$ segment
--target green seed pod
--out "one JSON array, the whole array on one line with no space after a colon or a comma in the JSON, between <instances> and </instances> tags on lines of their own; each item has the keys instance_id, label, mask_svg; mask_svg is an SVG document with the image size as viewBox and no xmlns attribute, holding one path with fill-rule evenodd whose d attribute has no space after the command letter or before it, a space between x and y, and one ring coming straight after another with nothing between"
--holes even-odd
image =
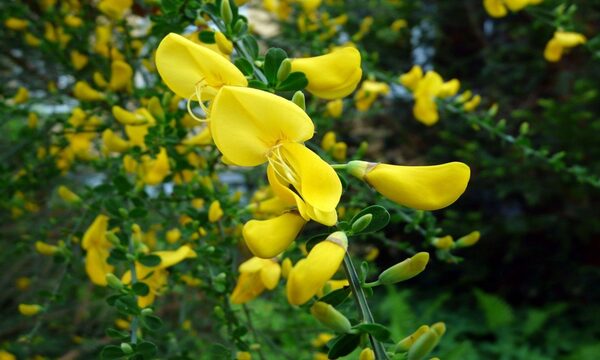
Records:
<instances>
[{"instance_id":1,"label":"green seed pod","mask_svg":"<svg viewBox=\"0 0 600 360\"><path fill-rule=\"evenodd\" d=\"M277 74L277 78L280 82L286 80L289 75L291 71L291 60L287 59L284 59L281 63L278 69Z\"/></svg>"},{"instance_id":2,"label":"green seed pod","mask_svg":"<svg viewBox=\"0 0 600 360\"><path fill-rule=\"evenodd\" d=\"M233 17L231 6L229 2L229 0L222 0L221 5L220 11L221 17L225 23L227 25L231 24Z\"/></svg>"},{"instance_id":3,"label":"green seed pod","mask_svg":"<svg viewBox=\"0 0 600 360\"><path fill-rule=\"evenodd\" d=\"M389 268L380 274L378 282L384 285L388 285L407 280L416 276L424 270L429 260L429 254L426 252L420 252L412 257L401 262Z\"/></svg>"},{"instance_id":4,"label":"green seed pod","mask_svg":"<svg viewBox=\"0 0 600 360\"><path fill-rule=\"evenodd\" d=\"M455 247L459 248L468 247L472 246L478 242L480 238L480 234L479 231L474 231L458 239L455 244Z\"/></svg>"},{"instance_id":5,"label":"green seed pod","mask_svg":"<svg viewBox=\"0 0 600 360\"><path fill-rule=\"evenodd\" d=\"M314 317L325 326L337 332L344 333L350 332L351 325L348 319L340 312L331 305L324 302L317 302L311 307L310 311L313 316Z\"/></svg>"},{"instance_id":6,"label":"green seed pod","mask_svg":"<svg viewBox=\"0 0 600 360\"><path fill-rule=\"evenodd\" d=\"M373 215L369 213L362 216L358 219L352 224L351 229L353 233L359 233L368 227L372 220L373 216Z\"/></svg>"},{"instance_id":7,"label":"green seed pod","mask_svg":"<svg viewBox=\"0 0 600 360\"><path fill-rule=\"evenodd\" d=\"M440 338L436 332L432 328L416 340L415 344L409 348L407 360L420 360L424 358L429 354L438 343Z\"/></svg>"}]
</instances>

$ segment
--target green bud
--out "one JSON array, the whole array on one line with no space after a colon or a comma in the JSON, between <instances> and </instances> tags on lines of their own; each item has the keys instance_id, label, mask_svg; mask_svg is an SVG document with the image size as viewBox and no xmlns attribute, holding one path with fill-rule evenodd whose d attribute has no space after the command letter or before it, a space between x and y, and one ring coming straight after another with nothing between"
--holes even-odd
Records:
<instances>
[{"instance_id":1,"label":"green bud","mask_svg":"<svg viewBox=\"0 0 600 360\"><path fill-rule=\"evenodd\" d=\"M299 90L295 92L292 98L292 102L293 102L297 105L303 110L305 111L306 109L305 101L305 97L302 91Z\"/></svg>"},{"instance_id":2,"label":"green bud","mask_svg":"<svg viewBox=\"0 0 600 360\"><path fill-rule=\"evenodd\" d=\"M223 310L222 307L218 306L215 306L214 308L214 312L212 313L216 314L214 315L221 319L224 319L225 315Z\"/></svg>"},{"instance_id":3,"label":"green bud","mask_svg":"<svg viewBox=\"0 0 600 360\"><path fill-rule=\"evenodd\" d=\"M116 246L120 245L120 239L112 232L107 232L106 235L107 240L112 244Z\"/></svg>"},{"instance_id":4,"label":"green bud","mask_svg":"<svg viewBox=\"0 0 600 360\"><path fill-rule=\"evenodd\" d=\"M141 310L141 314L144 316L152 315L153 313L153 312L152 308L145 308Z\"/></svg>"},{"instance_id":5,"label":"green bud","mask_svg":"<svg viewBox=\"0 0 600 360\"><path fill-rule=\"evenodd\" d=\"M105 276L105 278L109 287L115 290L120 290L123 288L123 284L122 283L115 275L111 273L107 273Z\"/></svg>"},{"instance_id":6,"label":"green bud","mask_svg":"<svg viewBox=\"0 0 600 360\"><path fill-rule=\"evenodd\" d=\"M429 254L426 252L421 252L389 268L380 274L378 281L380 284L387 285L407 280L416 276L424 270L429 260Z\"/></svg>"},{"instance_id":7,"label":"green bud","mask_svg":"<svg viewBox=\"0 0 600 360\"><path fill-rule=\"evenodd\" d=\"M529 131L529 126L528 122L524 122L520 125L519 132L522 135L526 135Z\"/></svg>"},{"instance_id":8,"label":"green bud","mask_svg":"<svg viewBox=\"0 0 600 360\"><path fill-rule=\"evenodd\" d=\"M426 325L422 325L412 334L401 340L397 343L394 351L397 353L402 352L408 351L415 342L424 334L430 330L430 327Z\"/></svg>"},{"instance_id":9,"label":"green bud","mask_svg":"<svg viewBox=\"0 0 600 360\"><path fill-rule=\"evenodd\" d=\"M417 339L413 346L409 348L407 360L420 360L426 357L433 349L438 343L440 338L434 330L431 329L425 333Z\"/></svg>"},{"instance_id":10,"label":"green bud","mask_svg":"<svg viewBox=\"0 0 600 360\"><path fill-rule=\"evenodd\" d=\"M126 343L121 343L121 345L120 346L122 351L126 354L131 354L133 353L133 349L130 344Z\"/></svg>"},{"instance_id":11,"label":"green bud","mask_svg":"<svg viewBox=\"0 0 600 360\"><path fill-rule=\"evenodd\" d=\"M480 232L478 231L474 231L458 239L455 244L455 247L460 248L468 247L472 246L478 242L480 238Z\"/></svg>"},{"instance_id":12,"label":"green bud","mask_svg":"<svg viewBox=\"0 0 600 360\"><path fill-rule=\"evenodd\" d=\"M340 312L331 305L324 302L317 302L311 307L310 311L313 316L314 317L325 326L337 332L346 333L350 331L351 325L348 319Z\"/></svg>"},{"instance_id":13,"label":"green bud","mask_svg":"<svg viewBox=\"0 0 600 360\"><path fill-rule=\"evenodd\" d=\"M362 216L358 219L352 224L351 229L353 233L359 233L368 227L372 220L373 216L371 213Z\"/></svg>"},{"instance_id":14,"label":"green bud","mask_svg":"<svg viewBox=\"0 0 600 360\"><path fill-rule=\"evenodd\" d=\"M118 211L119 215L124 218L127 218L128 216L128 211L124 208L119 208Z\"/></svg>"},{"instance_id":15,"label":"green bud","mask_svg":"<svg viewBox=\"0 0 600 360\"><path fill-rule=\"evenodd\" d=\"M286 80L289 75L291 71L291 60L286 58L281 63L277 72L277 78L280 82Z\"/></svg>"},{"instance_id":16,"label":"green bud","mask_svg":"<svg viewBox=\"0 0 600 360\"><path fill-rule=\"evenodd\" d=\"M233 17L231 6L229 2L229 0L222 0L221 5L220 11L221 17L225 23L227 25L231 24Z\"/></svg>"},{"instance_id":17,"label":"green bud","mask_svg":"<svg viewBox=\"0 0 600 360\"><path fill-rule=\"evenodd\" d=\"M436 332L436 333L440 338L444 335L446 331L446 327L444 322L438 322L432 325L431 324L431 329Z\"/></svg>"},{"instance_id":18,"label":"green bud","mask_svg":"<svg viewBox=\"0 0 600 360\"><path fill-rule=\"evenodd\" d=\"M234 34L240 35L241 34L245 32L246 32L247 28L246 22L241 19L238 19L235 24L233 28L233 29Z\"/></svg>"}]
</instances>

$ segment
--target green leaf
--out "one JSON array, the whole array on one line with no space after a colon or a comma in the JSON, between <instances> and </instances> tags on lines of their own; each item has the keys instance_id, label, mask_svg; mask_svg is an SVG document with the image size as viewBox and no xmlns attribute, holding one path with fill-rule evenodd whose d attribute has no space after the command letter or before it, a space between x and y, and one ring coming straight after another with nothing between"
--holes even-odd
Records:
<instances>
[{"instance_id":1,"label":"green leaf","mask_svg":"<svg viewBox=\"0 0 600 360\"><path fill-rule=\"evenodd\" d=\"M320 298L318 301L324 302L329 304L335 307L336 306L344 302L351 292L351 290L349 286L345 286L345 287L333 291Z\"/></svg>"},{"instance_id":2,"label":"green leaf","mask_svg":"<svg viewBox=\"0 0 600 360\"><path fill-rule=\"evenodd\" d=\"M119 193L124 194L128 192L132 189L132 185L129 182L126 177L122 175L119 175L114 178L113 183L117 189Z\"/></svg>"},{"instance_id":3,"label":"green leaf","mask_svg":"<svg viewBox=\"0 0 600 360\"><path fill-rule=\"evenodd\" d=\"M226 347L220 344L213 344L209 347L208 352L208 358L213 359L227 359L231 358L232 354L230 350Z\"/></svg>"},{"instance_id":4,"label":"green leaf","mask_svg":"<svg viewBox=\"0 0 600 360\"><path fill-rule=\"evenodd\" d=\"M380 324L374 323L364 323L356 325L352 328L358 330L362 333L367 333L371 335L375 338L380 341L388 341L391 335L390 331L384 326Z\"/></svg>"},{"instance_id":5,"label":"green leaf","mask_svg":"<svg viewBox=\"0 0 600 360\"><path fill-rule=\"evenodd\" d=\"M148 255L141 255L138 259L139 262L143 265L149 267L153 267L157 266L161 263L161 259L159 256L150 254Z\"/></svg>"},{"instance_id":6,"label":"green leaf","mask_svg":"<svg viewBox=\"0 0 600 360\"><path fill-rule=\"evenodd\" d=\"M101 359L118 359L122 358L126 355L125 354L119 346L111 345L106 345L102 350L100 354Z\"/></svg>"},{"instance_id":7,"label":"green leaf","mask_svg":"<svg viewBox=\"0 0 600 360\"><path fill-rule=\"evenodd\" d=\"M252 75L254 71L252 64L247 60L244 58L239 58L234 61L234 63L238 69L240 69L244 75Z\"/></svg>"},{"instance_id":8,"label":"green leaf","mask_svg":"<svg viewBox=\"0 0 600 360\"><path fill-rule=\"evenodd\" d=\"M136 354L138 354L142 355L145 359L148 358L148 359L152 358L156 355L158 351L157 347L154 343L146 341L143 341L136 345L135 350Z\"/></svg>"},{"instance_id":9,"label":"green leaf","mask_svg":"<svg viewBox=\"0 0 600 360\"><path fill-rule=\"evenodd\" d=\"M115 308L122 313L130 315L137 315L141 312L133 296L122 296L117 299L114 303Z\"/></svg>"},{"instance_id":10,"label":"green leaf","mask_svg":"<svg viewBox=\"0 0 600 360\"><path fill-rule=\"evenodd\" d=\"M334 359L350 354L360 343L360 334L345 334L338 337L333 343L328 353L329 358Z\"/></svg>"},{"instance_id":11,"label":"green leaf","mask_svg":"<svg viewBox=\"0 0 600 360\"><path fill-rule=\"evenodd\" d=\"M206 31L201 31L198 36L200 41L203 43L208 44L213 44L216 42L215 39L215 33L212 31L208 31L204 30Z\"/></svg>"},{"instance_id":12,"label":"green leaf","mask_svg":"<svg viewBox=\"0 0 600 360\"><path fill-rule=\"evenodd\" d=\"M270 48L265 55L265 59L263 67L265 75L269 83L273 85L277 83L277 73L280 65L283 60L287 58L287 53L283 49L277 48Z\"/></svg>"},{"instance_id":13,"label":"green leaf","mask_svg":"<svg viewBox=\"0 0 600 360\"><path fill-rule=\"evenodd\" d=\"M141 218L146 217L147 213L148 213L146 209L141 207L135 207L129 214L129 216L132 218Z\"/></svg>"},{"instance_id":14,"label":"green leaf","mask_svg":"<svg viewBox=\"0 0 600 360\"><path fill-rule=\"evenodd\" d=\"M180 0L161 0L161 6L165 14L171 14L177 12L182 1Z\"/></svg>"},{"instance_id":15,"label":"green leaf","mask_svg":"<svg viewBox=\"0 0 600 360\"><path fill-rule=\"evenodd\" d=\"M160 329L163 325L163 324L162 320L158 317L153 315L146 315L148 316L143 316L141 319L141 323L143 327L147 329L152 331L156 331Z\"/></svg>"},{"instance_id":16,"label":"green leaf","mask_svg":"<svg viewBox=\"0 0 600 360\"><path fill-rule=\"evenodd\" d=\"M146 296L150 291L149 286L146 284L142 282L137 282L133 284L132 289L136 295L141 296Z\"/></svg>"},{"instance_id":17,"label":"green leaf","mask_svg":"<svg viewBox=\"0 0 600 360\"><path fill-rule=\"evenodd\" d=\"M276 89L280 91L296 91L304 89L308 84L308 80L305 74L301 72L291 72L285 80L278 85Z\"/></svg>"},{"instance_id":18,"label":"green leaf","mask_svg":"<svg viewBox=\"0 0 600 360\"><path fill-rule=\"evenodd\" d=\"M255 38L249 34L245 35L241 38L242 43L247 50L249 51L249 55L254 59L258 58L258 53L259 49L258 44Z\"/></svg>"},{"instance_id":19,"label":"green leaf","mask_svg":"<svg viewBox=\"0 0 600 360\"><path fill-rule=\"evenodd\" d=\"M254 80L249 80L248 85L249 87L262 90L266 90L266 91L270 90L269 86L266 84L258 80L256 80L252 79Z\"/></svg>"},{"instance_id":20,"label":"green leaf","mask_svg":"<svg viewBox=\"0 0 600 360\"><path fill-rule=\"evenodd\" d=\"M107 328L105 332L106 332L106 335L112 338L118 339L122 339L127 338L131 335L128 332L122 331L112 328Z\"/></svg>"},{"instance_id":21,"label":"green leaf","mask_svg":"<svg viewBox=\"0 0 600 360\"><path fill-rule=\"evenodd\" d=\"M363 216L370 213L373 217L369 225L360 232L362 234L375 232L385 227L389 223L390 219L390 215L388 211L384 207L377 205L373 205L364 209L357 214L352 218L351 223L353 223L359 219Z\"/></svg>"},{"instance_id":22,"label":"green leaf","mask_svg":"<svg viewBox=\"0 0 600 360\"><path fill-rule=\"evenodd\" d=\"M514 321L514 316L512 308L501 298L495 295L486 293L478 289L475 289L474 293L480 308L483 312L489 329L493 330L500 326L506 325Z\"/></svg>"}]
</instances>

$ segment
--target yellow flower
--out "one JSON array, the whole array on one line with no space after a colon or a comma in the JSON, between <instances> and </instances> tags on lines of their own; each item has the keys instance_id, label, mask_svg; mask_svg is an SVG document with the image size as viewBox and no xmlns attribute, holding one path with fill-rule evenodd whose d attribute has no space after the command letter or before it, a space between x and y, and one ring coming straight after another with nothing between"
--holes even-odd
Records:
<instances>
[{"instance_id":1,"label":"yellow flower","mask_svg":"<svg viewBox=\"0 0 600 360\"><path fill-rule=\"evenodd\" d=\"M277 217L266 220L250 220L244 225L242 233L246 244L252 253L256 256L262 258L271 258L276 256L288 248L295 239L307 221L296 212L287 212Z\"/></svg>"},{"instance_id":2,"label":"yellow flower","mask_svg":"<svg viewBox=\"0 0 600 360\"><path fill-rule=\"evenodd\" d=\"M133 0L101 0L97 6L100 11L114 20L118 20L122 19L126 11L133 5Z\"/></svg>"},{"instance_id":3,"label":"yellow flower","mask_svg":"<svg viewBox=\"0 0 600 360\"><path fill-rule=\"evenodd\" d=\"M506 16L508 12L503 0L483 0L483 4L486 11L490 16L495 17L497 18Z\"/></svg>"},{"instance_id":4,"label":"yellow flower","mask_svg":"<svg viewBox=\"0 0 600 360\"><path fill-rule=\"evenodd\" d=\"M343 260L347 247L347 238L344 232L335 232L330 235L323 241L314 246L306 258L299 261L291 270L288 277L287 288L286 287L288 302L293 305L302 305L311 299L335 273L338 269Z\"/></svg>"},{"instance_id":5,"label":"yellow flower","mask_svg":"<svg viewBox=\"0 0 600 360\"><path fill-rule=\"evenodd\" d=\"M343 111L343 103L342 99L337 99L335 100L329 101L326 105L326 110L328 115L334 118L339 118L341 115Z\"/></svg>"},{"instance_id":6,"label":"yellow flower","mask_svg":"<svg viewBox=\"0 0 600 360\"><path fill-rule=\"evenodd\" d=\"M366 80L362 83L361 87L357 92L354 97L355 103L357 110L362 111L367 111L372 105L379 95L385 95L389 93L390 89L388 84L369 80Z\"/></svg>"},{"instance_id":7,"label":"yellow flower","mask_svg":"<svg viewBox=\"0 0 600 360\"><path fill-rule=\"evenodd\" d=\"M252 358L251 354L249 352L245 351L240 351L236 353L236 360L251 360Z\"/></svg>"},{"instance_id":8,"label":"yellow flower","mask_svg":"<svg viewBox=\"0 0 600 360\"><path fill-rule=\"evenodd\" d=\"M35 248L37 252L43 255L49 256L53 256L55 254L59 251L59 247L55 245L51 245L44 242L39 241L35 241Z\"/></svg>"},{"instance_id":9,"label":"yellow flower","mask_svg":"<svg viewBox=\"0 0 600 360\"><path fill-rule=\"evenodd\" d=\"M81 200L81 198L67 187L63 185L62 185L58 187L58 194L60 198L69 203L79 203Z\"/></svg>"},{"instance_id":10,"label":"yellow flower","mask_svg":"<svg viewBox=\"0 0 600 360\"><path fill-rule=\"evenodd\" d=\"M336 143L336 136L335 132L331 131L328 131L323 137L321 144L321 148L326 151L328 152L333 148Z\"/></svg>"},{"instance_id":11,"label":"yellow flower","mask_svg":"<svg viewBox=\"0 0 600 360\"><path fill-rule=\"evenodd\" d=\"M215 41L217 45L220 52L228 56L229 55L233 52L233 45L231 41L221 32L215 32Z\"/></svg>"},{"instance_id":12,"label":"yellow flower","mask_svg":"<svg viewBox=\"0 0 600 360\"><path fill-rule=\"evenodd\" d=\"M25 316L33 316L37 314L43 310L43 307L37 304L19 304L18 309L21 314Z\"/></svg>"},{"instance_id":13,"label":"yellow flower","mask_svg":"<svg viewBox=\"0 0 600 360\"><path fill-rule=\"evenodd\" d=\"M273 94L264 91L248 88L226 86L219 91L212 104L210 127L212 135L216 145L229 163L242 166L255 166L268 162L267 174L274 193L287 203L296 205L300 213L306 220L313 219L323 224L331 226L337 221L336 207L341 196L341 183L333 168L301 143L313 137L314 126L311 120L302 109L292 102Z\"/></svg>"},{"instance_id":14,"label":"yellow flower","mask_svg":"<svg viewBox=\"0 0 600 360\"><path fill-rule=\"evenodd\" d=\"M233 304L243 304L259 296L265 289L272 290L278 285L281 274L281 268L276 259L263 259L254 257L241 264L239 268L240 276L236 285L231 295L230 299Z\"/></svg>"},{"instance_id":15,"label":"yellow flower","mask_svg":"<svg viewBox=\"0 0 600 360\"><path fill-rule=\"evenodd\" d=\"M87 82L83 81L79 81L75 84L73 92L75 97L80 100L85 101L99 101L104 99L104 94L92 88Z\"/></svg>"},{"instance_id":16,"label":"yellow flower","mask_svg":"<svg viewBox=\"0 0 600 360\"><path fill-rule=\"evenodd\" d=\"M480 95L476 95L471 99L465 103L464 103L463 107L466 112L470 112L474 111L476 107L480 104L481 100L481 99Z\"/></svg>"},{"instance_id":17,"label":"yellow flower","mask_svg":"<svg viewBox=\"0 0 600 360\"><path fill-rule=\"evenodd\" d=\"M210 100L219 88L225 85L242 86L247 86L247 80L241 71L233 64L215 52L193 42L180 35L170 33L161 42L156 51L156 67L163 80L174 93L183 98L203 101Z\"/></svg>"},{"instance_id":18,"label":"yellow flower","mask_svg":"<svg viewBox=\"0 0 600 360\"><path fill-rule=\"evenodd\" d=\"M166 239L168 243L172 244L178 241L181 237L181 232L179 229L175 228L170 230L166 233Z\"/></svg>"},{"instance_id":19,"label":"yellow flower","mask_svg":"<svg viewBox=\"0 0 600 360\"><path fill-rule=\"evenodd\" d=\"M14 104L21 104L25 102L29 99L29 93L26 88L21 86L22 87L19 87L16 94L14 95L12 99Z\"/></svg>"},{"instance_id":20,"label":"yellow flower","mask_svg":"<svg viewBox=\"0 0 600 360\"><path fill-rule=\"evenodd\" d=\"M97 216L92 224L87 230L84 235L81 244L83 249L87 251L85 262L86 271L92 282L97 285L103 286L107 286L106 277L106 273L113 273L114 267L107 262L112 244L106 239L106 234L109 218L102 214Z\"/></svg>"},{"instance_id":21,"label":"yellow flower","mask_svg":"<svg viewBox=\"0 0 600 360\"><path fill-rule=\"evenodd\" d=\"M142 158L142 178L145 184L150 185L158 185L163 181L165 177L169 175L171 171L170 168L169 160L166 149L163 147L161 147L159 152L156 157L157 158L152 158L146 155Z\"/></svg>"},{"instance_id":22,"label":"yellow flower","mask_svg":"<svg viewBox=\"0 0 600 360\"><path fill-rule=\"evenodd\" d=\"M4 23L5 27L9 29L17 31L21 31L25 30L28 26L28 22L27 20L11 17L7 19L6 19Z\"/></svg>"},{"instance_id":23,"label":"yellow flower","mask_svg":"<svg viewBox=\"0 0 600 360\"><path fill-rule=\"evenodd\" d=\"M333 99L342 98L352 93L355 89L362 76L361 61L360 53L356 48L350 47L339 48L328 54L315 57L291 59L292 72L304 72L308 80L307 90L317 97L325 99Z\"/></svg>"},{"instance_id":24,"label":"yellow flower","mask_svg":"<svg viewBox=\"0 0 600 360\"><path fill-rule=\"evenodd\" d=\"M470 177L470 168L462 162L453 162L431 166L403 166L375 163L370 163L362 161L349 161L347 169L349 173L366 182L387 198L401 205L420 210L437 210L448 206L457 200L465 190Z\"/></svg>"},{"instance_id":25,"label":"yellow flower","mask_svg":"<svg viewBox=\"0 0 600 360\"><path fill-rule=\"evenodd\" d=\"M72 50L70 53L71 62L76 70L81 70L88 62L89 57L83 54L82 54L76 50Z\"/></svg>"},{"instance_id":26,"label":"yellow flower","mask_svg":"<svg viewBox=\"0 0 600 360\"><path fill-rule=\"evenodd\" d=\"M197 146L208 145L212 144L212 138L209 127L205 127L200 132L193 136L183 140L182 144L190 146Z\"/></svg>"},{"instance_id":27,"label":"yellow flower","mask_svg":"<svg viewBox=\"0 0 600 360\"><path fill-rule=\"evenodd\" d=\"M437 97L442 98L444 98L453 96L457 94L459 89L460 89L460 81L457 79L451 79L451 80L443 83L437 95Z\"/></svg>"},{"instance_id":28,"label":"yellow flower","mask_svg":"<svg viewBox=\"0 0 600 360\"><path fill-rule=\"evenodd\" d=\"M71 14L65 16L64 21L67 26L76 28L81 26L83 23L82 19L78 17Z\"/></svg>"},{"instance_id":29,"label":"yellow flower","mask_svg":"<svg viewBox=\"0 0 600 360\"><path fill-rule=\"evenodd\" d=\"M423 73L422 68L418 65L414 65L408 72L400 76L399 80L401 84L410 90L414 92L416 90L417 86L423 77Z\"/></svg>"},{"instance_id":30,"label":"yellow flower","mask_svg":"<svg viewBox=\"0 0 600 360\"><path fill-rule=\"evenodd\" d=\"M359 356L359 360L376 360L375 355L373 350L369 348L366 348L362 350Z\"/></svg>"},{"instance_id":31,"label":"yellow flower","mask_svg":"<svg viewBox=\"0 0 600 360\"><path fill-rule=\"evenodd\" d=\"M118 106L113 106L112 113L116 120L125 125L125 131L130 141L130 146L138 146L146 150L145 137L148 132L148 128L155 125L156 121L147 109L143 108L138 109L134 112L130 112Z\"/></svg>"},{"instance_id":32,"label":"yellow flower","mask_svg":"<svg viewBox=\"0 0 600 360\"><path fill-rule=\"evenodd\" d=\"M216 222L220 220L224 214L219 201L218 200L214 200L209 207L209 213L208 217L210 222Z\"/></svg>"},{"instance_id":33,"label":"yellow flower","mask_svg":"<svg viewBox=\"0 0 600 360\"><path fill-rule=\"evenodd\" d=\"M325 346L329 341L335 337L335 335L330 333L319 333L317 337L311 341L311 345L316 348L319 348Z\"/></svg>"},{"instance_id":34,"label":"yellow flower","mask_svg":"<svg viewBox=\"0 0 600 360\"><path fill-rule=\"evenodd\" d=\"M561 58L566 49L567 49L586 43L586 38L584 35L574 32L556 31L552 39L548 42L544 51L544 56L547 61L552 62L558 62Z\"/></svg>"},{"instance_id":35,"label":"yellow flower","mask_svg":"<svg viewBox=\"0 0 600 360\"><path fill-rule=\"evenodd\" d=\"M184 245L173 251L157 251L150 254L159 256L161 260L160 264L155 267L147 267L137 262L135 263L137 280L143 282L151 289L147 295L138 297L138 305L141 307L147 307L153 303L157 295L161 294L168 281L168 272L166 269L175 265L189 258L194 258L197 256L193 249L188 245ZM131 282L131 272L127 271L122 278L123 283L128 284Z\"/></svg>"},{"instance_id":36,"label":"yellow flower","mask_svg":"<svg viewBox=\"0 0 600 360\"><path fill-rule=\"evenodd\" d=\"M31 33L27 32L24 37L24 40L26 44L33 47L37 47L41 45L41 40L37 37L35 36Z\"/></svg>"},{"instance_id":37,"label":"yellow flower","mask_svg":"<svg viewBox=\"0 0 600 360\"><path fill-rule=\"evenodd\" d=\"M444 82L440 75L433 71L428 71L423 78L419 81L413 94L415 99L415 104L413 108L413 113L416 119L426 125L430 126L434 124L440 119L437 110L437 105L434 100L442 89Z\"/></svg>"},{"instance_id":38,"label":"yellow flower","mask_svg":"<svg viewBox=\"0 0 600 360\"><path fill-rule=\"evenodd\" d=\"M31 279L27 277L20 277L16 279L15 284L18 290L24 291L28 289L30 287L31 283ZM1 360L1 356L0 359Z\"/></svg>"},{"instance_id":39,"label":"yellow flower","mask_svg":"<svg viewBox=\"0 0 600 360\"><path fill-rule=\"evenodd\" d=\"M433 246L439 249L446 250L452 248L454 245L454 241L452 237L453 236L447 235L446 236L439 238L434 238L432 241Z\"/></svg>"},{"instance_id":40,"label":"yellow flower","mask_svg":"<svg viewBox=\"0 0 600 360\"><path fill-rule=\"evenodd\" d=\"M102 134L102 139L104 147L108 152L116 152L121 153L129 149L129 143L122 138L117 135L110 129L106 129Z\"/></svg>"},{"instance_id":41,"label":"yellow flower","mask_svg":"<svg viewBox=\"0 0 600 360\"><path fill-rule=\"evenodd\" d=\"M121 91L126 90L130 87L133 71L130 65L123 61L119 60L116 60L111 63L111 76L110 80L108 84L109 89L116 91Z\"/></svg>"}]
</instances>

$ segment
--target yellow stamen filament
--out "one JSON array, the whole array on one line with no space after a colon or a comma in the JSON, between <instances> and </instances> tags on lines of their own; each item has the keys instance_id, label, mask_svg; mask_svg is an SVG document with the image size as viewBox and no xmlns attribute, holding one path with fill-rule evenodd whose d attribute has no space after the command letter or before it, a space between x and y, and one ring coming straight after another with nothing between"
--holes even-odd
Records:
<instances>
[{"instance_id":1,"label":"yellow stamen filament","mask_svg":"<svg viewBox=\"0 0 600 360\"><path fill-rule=\"evenodd\" d=\"M268 162L272 167L276 174L278 176L283 180L295 187L293 188L300 189L300 182L298 176L287 162L281 153L281 144L278 144L270 149L267 155Z\"/></svg>"},{"instance_id":2,"label":"yellow stamen filament","mask_svg":"<svg viewBox=\"0 0 600 360\"><path fill-rule=\"evenodd\" d=\"M198 117L193 111L191 107L191 104L194 99L197 99L202 110L206 116L208 113L208 109L204 104L202 100L202 93L208 86L204 78L196 83L194 91L187 100L187 108L188 112L193 119L199 122L208 122L209 120L205 118Z\"/></svg>"}]
</instances>

